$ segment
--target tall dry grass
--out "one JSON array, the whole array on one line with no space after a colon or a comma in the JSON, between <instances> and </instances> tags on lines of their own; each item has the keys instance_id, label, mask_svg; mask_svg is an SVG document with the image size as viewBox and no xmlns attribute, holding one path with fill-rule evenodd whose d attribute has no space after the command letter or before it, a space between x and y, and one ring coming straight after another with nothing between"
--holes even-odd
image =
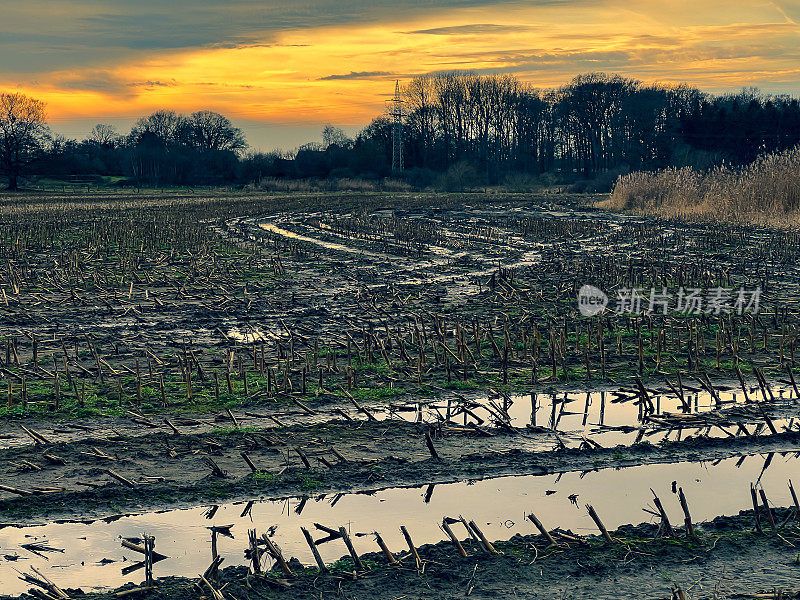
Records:
<instances>
[{"instance_id":1,"label":"tall dry grass","mask_svg":"<svg viewBox=\"0 0 800 600\"><path fill-rule=\"evenodd\" d=\"M736 168L720 166L703 173L690 168L670 168L655 172L637 172L618 178L611 196L610 206L613 210L643 214L654 214L669 218L681 218L699 220L721 220L739 223L754 223L767 225L800 226L800 146L784 152L765 154L749 165Z\"/></svg>"}]
</instances>

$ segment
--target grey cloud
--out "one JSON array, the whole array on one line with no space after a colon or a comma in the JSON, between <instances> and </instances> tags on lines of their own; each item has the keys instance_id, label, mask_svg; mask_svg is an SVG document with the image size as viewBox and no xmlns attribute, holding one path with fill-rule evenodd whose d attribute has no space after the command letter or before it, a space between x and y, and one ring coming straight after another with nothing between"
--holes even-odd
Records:
<instances>
[{"instance_id":1,"label":"grey cloud","mask_svg":"<svg viewBox=\"0 0 800 600\"><path fill-rule=\"evenodd\" d=\"M5 0L3 8L3 33L0 37L0 73L26 73L89 66L154 50L171 50L192 47L225 47L269 43L281 32L303 30L314 27L395 19L439 9L498 4L500 0L359 0L347 2L327 0L284 2L279 0L230 0L226 2L207 0L75 0L69 2L69 13L56 9L67 4L43 0Z\"/></svg>"},{"instance_id":2,"label":"grey cloud","mask_svg":"<svg viewBox=\"0 0 800 600\"><path fill-rule=\"evenodd\" d=\"M318 81L343 80L348 80L365 79L395 75L394 73L385 71L374 71L352 72L345 74L334 74L319 78Z\"/></svg>"},{"instance_id":3,"label":"grey cloud","mask_svg":"<svg viewBox=\"0 0 800 600\"><path fill-rule=\"evenodd\" d=\"M454 67L439 69L433 73L446 73L451 72L485 74L508 73L536 75L546 73L550 75L560 70L574 74L583 71L648 71L655 75L671 70L667 65L711 60L724 61L751 58L778 58L800 60L800 51L796 47L778 46L762 44L731 44L713 45L700 43L686 46L678 44L673 46L623 49L612 51L573 51L557 52L532 50L528 52L509 51L505 52L464 53L451 57L441 57ZM499 66L476 69L460 68L465 64L471 64L476 62L494 63ZM736 72L747 71L740 66L736 66ZM755 63L753 68L757 70L762 68Z\"/></svg>"},{"instance_id":4,"label":"grey cloud","mask_svg":"<svg viewBox=\"0 0 800 600\"><path fill-rule=\"evenodd\" d=\"M390 22L447 9L460 9L478 6L515 6L522 2L505 0L308 0L82 0L55 3L51 0L4 0L2 15L4 33L0 37L0 73L35 74L40 72L92 66L140 56L152 51L166 51L194 47L216 47L231 48L254 45L270 45L281 32L353 23ZM524 5L578 5L593 4L603 0L527 0Z\"/></svg>"},{"instance_id":5,"label":"grey cloud","mask_svg":"<svg viewBox=\"0 0 800 600\"><path fill-rule=\"evenodd\" d=\"M422 30L418 30L407 32L412 34L445 35L443 36L456 35L471 35L478 34L507 33L524 32L538 29L533 26L510 26L494 24L471 24L469 25L449 26Z\"/></svg>"},{"instance_id":6,"label":"grey cloud","mask_svg":"<svg viewBox=\"0 0 800 600\"><path fill-rule=\"evenodd\" d=\"M74 90L83 90L103 92L116 92L120 90L121 84L117 79L109 76L98 75L94 76L83 77L62 82L61 87Z\"/></svg>"},{"instance_id":7,"label":"grey cloud","mask_svg":"<svg viewBox=\"0 0 800 600\"><path fill-rule=\"evenodd\" d=\"M178 83L174 80L169 81L151 80L140 82L130 82L125 84L126 86L131 87L142 87L146 88L163 87L174 87Z\"/></svg>"}]
</instances>

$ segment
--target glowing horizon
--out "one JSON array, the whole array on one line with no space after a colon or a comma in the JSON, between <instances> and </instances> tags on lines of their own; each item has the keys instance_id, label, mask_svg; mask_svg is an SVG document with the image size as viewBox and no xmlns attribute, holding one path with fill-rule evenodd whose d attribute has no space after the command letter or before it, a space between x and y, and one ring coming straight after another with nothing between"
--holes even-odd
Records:
<instances>
[{"instance_id":1,"label":"glowing horizon","mask_svg":"<svg viewBox=\"0 0 800 600\"><path fill-rule=\"evenodd\" d=\"M207 0L184 6L185 14L167 12L156 3L88 0L71 2L73 12L55 14L52 34L34 36L35 13L49 3L38 0L10 8L10 22L20 32L0 44L10 64L0 66L0 89L22 91L45 101L54 127L86 122L127 122L161 108L185 112L212 109L244 124L245 133L260 126L304 130L327 121L350 129L363 126L382 112L398 78L403 82L416 75L444 71L511 73L539 88L550 88L565 84L577 74L592 71L613 72L647 82L687 83L715 93L756 85L768 92L795 94L800 88L798 6L787 2L705 2L702 6L682 0L668 4L644 0L551 0L525 3L488 1L408 3L401 9L388 0L341 11L330 1L296 3L286 10L268 2L235 1L222 8Z\"/></svg>"}]
</instances>

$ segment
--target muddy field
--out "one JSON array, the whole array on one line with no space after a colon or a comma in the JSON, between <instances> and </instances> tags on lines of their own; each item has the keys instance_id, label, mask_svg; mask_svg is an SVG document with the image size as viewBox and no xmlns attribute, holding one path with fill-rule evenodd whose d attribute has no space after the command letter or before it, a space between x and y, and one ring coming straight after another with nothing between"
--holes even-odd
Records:
<instances>
[{"instance_id":1,"label":"muddy field","mask_svg":"<svg viewBox=\"0 0 800 600\"><path fill-rule=\"evenodd\" d=\"M170 598L421 597L663 598L796 597L798 576L799 508L790 479L799 480L800 411L796 361L800 240L796 232L648 220L594 210L597 197L564 195L432 194L231 194L171 194L11 197L0 202L0 391L4 396L0 426L0 575L4 593L66 598L82 592ZM578 290L588 284L605 291L610 302L605 312L587 317L579 311ZM681 290L706 302L695 314L656 301ZM624 305L627 292L636 289L640 303ZM381 553L374 532L389 548Z\"/></svg>"}]
</instances>

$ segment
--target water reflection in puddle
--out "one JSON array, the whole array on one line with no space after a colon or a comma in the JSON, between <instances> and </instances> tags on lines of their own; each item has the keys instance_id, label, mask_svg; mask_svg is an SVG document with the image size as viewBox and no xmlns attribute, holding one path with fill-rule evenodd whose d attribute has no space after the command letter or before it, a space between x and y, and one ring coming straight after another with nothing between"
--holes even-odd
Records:
<instances>
[{"instance_id":1,"label":"water reflection in puddle","mask_svg":"<svg viewBox=\"0 0 800 600\"><path fill-rule=\"evenodd\" d=\"M223 504L210 512L206 506L110 519L91 523L55 523L41 526L7 527L0 530L0 554L7 558L0 563L0 576L4 593L20 593L26 589L14 569L26 570L32 564L62 587L109 587L144 579L141 571L123 577L120 570L138 560L138 554L120 548L120 537L136 537L146 533L156 536L156 549L170 558L153 566L156 577L176 574L195 577L210 564L210 525L233 525L234 539L219 537L219 554L225 558L223 565L246 564L243 553L247 543L247 529L254 527L261 533L276 525L274 537L286 557L295 556L308 565L314 563L299 529L317 522L330 526L346 525L351 534L379 532L394 551L399 552L405 545L398 526L406 525L418 546L443 539L438 525L443 517L463 515L476 521L490 539L499 540L536 532L525 516L532 510L548 528L559 527L583 534L596 531L583 505L591 502L609 529L653 519L641 509L652 505L651 487L659 494L673 523L682 523L682 514L671 483L682 487L689 501L693 519L698 522L720 515L732 515L750 506L749 483L759 481L774 504L788 506L791 502L786 480L800 480L799 452L725 459L716 463L674 463L545 476L522 476L411 488L393 488L368 494L350 494L254 502L245 516L246 503ZM318 546L324 559L330 562L347 553L340 540ZM20 545L37 541L65 551L33 554ZM353 542L360 553L378 550L370 536L353 536Z\"/></svg>"},{"instance_id":2,"label":"water reflection in puddle","mask_svg":"<svg viewBox=\"0 0 800 600\"><path fill-rule=\"evenodd\" d=\"M561 441L568 447L577 447L587 438L602 446L630 445L639 438L642 425L640 409L632 398L619 403L620 394L613 391L576 391L540 393L506 398L479 396L464 398L447 391L442 399L418 402L366 404L377 420L393 419L434 424L448 418L455 425L474 424L489 427L502 420L517 428L535 427L528 434L517 437L519 448L531 451L552 449L556 438L544 430L557 429ZM733 409L751 410L755 404L745 404L742 392L716 390L722 402L719 407L710 394L686 389L686 398L691 410L683 413L679 398L665 394L652 396L655 417L667 417L700 415L720 409L724 412ZM739 436L743 432L735 426L727 426L727 434L718 427L688 426L669 430L651 423L645 426L640 439L654 444L666 439L676 441L699 435L715 437ZM116 435L115 430L122 425L131 426L129 421L121 422L113 418L99 418L90 436L81 428L70 431L71 423L59 424L58 428L39 427L40 431L53 442L65 442L91 437L103 438ZM278 412L259 409L258 413L271 412L285 425L316 424L339 418L344 412L350 419L364 419L364 415L347 403L333 409L319 409L315 415L308 415L299 410ZM0 427L0 448L28 445L31 439L14 424ZM770 409L790 409L798 404L790 388L774 386L775 402L768 403ZM737 417L751 435L770 432L760 414L753 409L752 414ZM233 410L242 425L274 429L275 422L267 418L249 416L243 411ZM215 420L202 415L199 425L180 425L183 433L198 433L221 426ZM797 420L774 418L773 422L778 431L797 426ZM753 388L749 397L758 398L757 388Z\"/></svg>"},{"instance_id":3,"label":"water reflection in puddle","mask_svg":"<svg viewBox=\"0 0 800 600\"><path fill-rule=\"evenodd\" d=\"M723 425L725 429L716 426L698 425L703 414L719 410L730 413L732 409L740 412L733 420L744 423L749 436L770 433L762 416L753 409L754 404L745 404L741 392L716 390L720 404L708 393L687 391L685 398L689 408L685 412L677 397L662 395L652 396L653 412L648 415L650 422L644 421L641 409L629 394L607 391L576 391L490 398L482 397L471 399L394 404L389 411L389 418L432 423L448 420L454 424L471 425L493 425L503 422L513 426L544 434L556 429L561 443L568 447L577 447L587 439L602 446L629 445L637 441L656 443L667 439L677 441L694 436L735 437L744 433L737 426ZM551 448L556 436L548 435L520 441L520 448L537 450ZM785 408L797 405L789 389L775 388L776 401L770 407ZM779 432L794 427L794 419L775 419L771 420ZM670 429L666 423L679 424Z\"/></svg>"}]
</instances>

